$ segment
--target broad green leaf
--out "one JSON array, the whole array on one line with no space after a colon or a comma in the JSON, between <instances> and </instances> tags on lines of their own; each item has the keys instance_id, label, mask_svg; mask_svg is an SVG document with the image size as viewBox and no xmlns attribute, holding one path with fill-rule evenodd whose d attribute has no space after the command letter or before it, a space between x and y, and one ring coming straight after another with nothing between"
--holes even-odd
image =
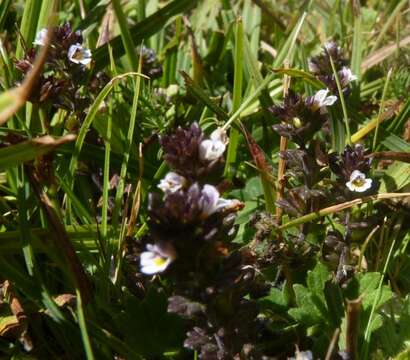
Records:
<instances>
[{"instance_id":1,"label":"broad green leaf","mask_svg":"<svg viewBox=\"0 0 410 360\"><path fill-rule=\"evenodd\" d=\"M325 287L325 283L329 280L330 274L325 265L320 262L318 262L313 270L308 271L307 280L307 284L310 291L314 294L324 299L323 291Z\"/></svg>"},{"instance_id":2,"label":"broad green leaf","mask_svg":"<svg viewBox=\"0 0 410 360\"><path fill-rule=\"evenodd\" d=\"M410 183L410 164L405 163L401 162L395 162L384 172L379 191L380 192L394 192L399 190L403 188Z\"/></svg>"},{"instance_id":3,"label":"broad green leaf","mask_svg":"<svg viewBox=\"0 0 410 360\"><path fill-rule=\"evenodd\" d=\"M271 310L275 312L286 312L287 306L287 304L286 299L282 291L277 288L272 288L270 291L269 295L259 300L258 302L263 309L267 310Z\"/></svg>"},{"instance_id":4,"label":"broad green leaf","mask_svg":"<svg viewBox=\"0 0 410 360\"><path fill-rule=\"evenodd\" d=\"M289 315L293 317L297 321L307 326L312 326L324 322L324 319L322 318L322 314L318 309L313 300L311 294L309 290L303 286L299 284L294 284L293 287L295 293L297 308L293 308L288 311Z\"/></svg>"}]
</instances>

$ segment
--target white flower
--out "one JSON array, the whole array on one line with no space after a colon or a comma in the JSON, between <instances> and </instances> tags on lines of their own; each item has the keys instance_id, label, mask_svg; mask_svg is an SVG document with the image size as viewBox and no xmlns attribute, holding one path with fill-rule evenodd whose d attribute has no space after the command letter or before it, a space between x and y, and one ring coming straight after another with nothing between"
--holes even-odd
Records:
<instances>
[{"instance_id":1,"label":"white flower","mask_svg":"<svg viewBox=\"0 0 410 360\"><path fill-rule=\"evenodd\" d=\"M372 179L368 178L366 178L365 174L364 174L358 170L354 170L351 175L350 177L350 181L346 183L346 185L350 191L359 192L364 192L371 188L372 184Z\"/></svg>"},{"instance_id":2,"label":"white flower","mask_svg":"<svg viewBox=\"0 0 410 360\"><path fill-rule=\"evenodd\" d=\"M341 87L343 88L347 86L348 86L349 83L357 80L358 79L357 76L352 73L351 69L345 66L339 71L339 75L338 73L341 83Z\"/></svg>"},{"instance_id":3,"label":"white flower","mask_svg":"<svg viewBox=\"0 0 410 360\"><path fill-rule=\"evenodd\" d=\"M158 186L158 188L162 190L163 192L167 194L169 193L173 193L179 190L184 187L186 183L186 179L182 176L174 172L169 172L160 182Z\"/></svg>"},{"instance_id":4,"label":"white flower","mask_svg":"<svg viewBox=\"0 0 410 360\"><path fill-rule=\"evenodd\" d=\"M161 247L156 244L147 244L146 248L147 251L140 253L140 260L141 272L145 274L150 275L162 272L166 270L167 268L175 258L175 254L172 248L170 247L167 249Z\"/></svg>"},{"instance_id":5,"label":"white flower","mask_svg":"<svg viewBox=\"0 0 410 360\"><path fill-rule=\"evenodd\" d=\"M41 31L40 29L36 35L35 39L33 43L35 45L44 46L47 37L48 31L46 28L42 28Z\"/></svg>"},{"instance_id":6,"label":"white flower","mask_svg":"<svg viewBox=\"0 0 410 360\"><path fill-rule=\"evenodd\" d=\"M213 161L218 159L222 156L226 149L226 144L228 143L228 139L225 131L221 128L217 128L210 136L210 139L204 140L199 144L199 156L201 160Z\"/></svg>"},{"instance_id":7,"label":"white flower","mask_svg":"<svg viewBox=\"0 0 410 360\"><path fill-rule=\"evenodd\" d=\"M309 351L301 351L297 350L295 355L297 356L295 357L290 357L289 360L313 360L313 356L312 352L308 350Z\"/></svg>"},{"instance_id":8,"label":"white flower","mask_svg":"<svg viewBox=\"0 0 410 360\"><path fill-rule=\"evenodd\" d=\"M91 52L88 48L83 48L78 42L77 44L71 45L68 51L68 57L70 61L77 64L88 65L91 61L92 57L91 56Z\"/></svg>"},{"instance_id":9,"label":"white flower","mask_svg":"<svg viewBox=\"0 0 410 360\"><path fill-rule=\"evenodd\" d=\"M313 102L312 107L314 112L315 111L319 109L321 113L326 113L326 107L329 106L333 105L337 100L337 96L332 95L328 96L329 90L327 89L323 89L316 92L316 93L313 97Z\"/></svg>"},{"instance_id":10,"label":"white flower","mask_svg":"<svg viewBox=\"0 0 410 360\"><path fill-rule=\"evenodd\" d=\"M203 188L201 192L201 197L199 201L199 205L202 211L202 216L205 218L209 216L218 211L237 207L240 203L240 201L233 199L235 200L221 198L219 192L214 186L206 184Z\"/></svg>"}]
</instances>

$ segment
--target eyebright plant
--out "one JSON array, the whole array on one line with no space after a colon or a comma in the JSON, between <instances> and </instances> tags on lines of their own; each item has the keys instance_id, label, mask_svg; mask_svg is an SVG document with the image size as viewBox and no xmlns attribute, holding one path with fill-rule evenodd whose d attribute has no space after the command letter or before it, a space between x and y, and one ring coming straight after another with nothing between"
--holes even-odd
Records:
<instances>
[{"instance_id":1,"label":"eyebright plant","mask_svg":"<svg viewBox=\"0 0 410 360\"><path fill-rule=\"evenodd\" d=\"M0 1L0 275L0 358L116 360L129 359L271 360L278 359L407 359L410 323L409 210L409 178L410 101L407 96L410 80L408 46L410 13L404 1L386 2L356 1L211 1L182 0L123 2L113 0L108 4L87 0L72 2ZM63 21L57 26L47 26L48 18Z\"/></svg>"},{"instance_id":2,"label":"eyebright plant","mask_svg":"<svg viewBox=\"0 0 410 360\"><path fill-rule=\"evenodd\" d=\"M82 45L83 41L81 30L73 31L69 23L66 23L61 26L50 28L50 35L47 29L42 29L37 33L33 43L34 47L27 47L23 59L15 59L15 68L25 76L33 68L33 64L39 50L45 43L47 36L50 36L51 44L48 52L44 71L39 77L31 94L29 99L32 103L41 105L45 108L58 109L63 109L76 114L80 119L84 118L86 109L89 107L94 97L102 88L109 79L105 73L91 73L89 67L92 61L91 51Z\"/></svg>"},{"instance_id":3,"label":"eyebright plant","mask_svg":"<svg viewBox=\"0 0 410 360\"><path fill-rule=\"evenodd\" d=\"M146 237L146 250L139 255L140 271L146 274L158 274L172 284L173 290L168 298L168 311L177 314L188 321L184 345L187 349L197 350L201 358L233 358L245 350L250 354L259 352L251 344L261 337L257 330L262 325L257 318L257 305L255 299L263 294L266 284L258 274L255 265L256 258L247 249L242 249L232 242L236 232L234 224L236 213L244 206L240 201L222 197L217 185L206 182L223 163L224 155L228 137L220 127L214 130L208 138L195 122L187 129L179 128L174 132L162 136L160 140L164 151L164 158L172 170L160 181L158 186L164 193L150 193L149 202L149 231ZM243 297L247 294L251 294L250 300Z\"/></svg>"}]
</instances>

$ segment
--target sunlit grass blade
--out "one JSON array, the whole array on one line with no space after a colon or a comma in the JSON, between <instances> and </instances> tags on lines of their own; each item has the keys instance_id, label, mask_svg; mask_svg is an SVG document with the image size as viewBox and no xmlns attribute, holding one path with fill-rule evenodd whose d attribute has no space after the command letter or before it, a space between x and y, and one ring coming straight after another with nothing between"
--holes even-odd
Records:
<instances>
[{"instance_id":1,"label":"sunlit grass blade","mask_svg":"<svg viewBox=\"0 0 410 360\"><path fill-rule=\"evenodd\" d=\"M392 43L385 46L371 53L362 61L361 66L361 73L363 73L369 69L381 63L396 52L399 48L403 48L410 44L410 35L405 37L397 43Z\"/></svg>"},{"instance_id":2,"label":"sunlit grass blade","mask_svg":"<svg viewBox=\"0 0 410 360\"><path fill-rule=\"evenodd\" d=\"M66 143L74 141L76 137L72 133L59 138L54 138L50 136L45 136L31 140L22 142L18 144L5 147L0 149L0 169L3 169L34 160L36 158L54 150L58 147Z\"/></svg>"},{"instance_id":3,"label":"sunlit grass blade","mask_svg":"<svg viewBox=\"0 0 410 360\"><path fill-rule=\"evenodd\" d=\"M371 49L370 48L370 53L372 53L378 48L384 37L386 33L392 25L395 20L397 19L397 15L407 3L407 1L405 0L401 0L396 6L393 11L389 14L387 20L384 21L384 24L375 41Z\"/></svg>"},{"instance_id":4,"label":"sunlit grass blade","mask_svg":"<svg viewBox=\"0 0 410 360\"><path fill-rule=\"evenodd\" d=\"M222 120L228 120L228 114L207 95L204 90L203 90L196 84L194 82L185 72L181 71L181 74L183 77L189 94L195 97L202 102Z\"/></svg>"},{"instance_id":5,"label":"sunlit grass blade","mask_svg":"<svg viewBox=\"0 0 410 360\"><path fill-rule=\"evenodd\" d=\"M85 315L83 307L83 304L81 292L77 289L76 290L76 298L77 310L78 324L80 328L82 338L85 352L87 359L88 360L93 360L95 359L92 348L89 333L87 327Z\"/></svg>"},{"instance_id":6,"label":"sunlit grass blade","mask_svg":"<svg viewBox=\"0 0 410 360\"><path fill-rule=\"evenodd\" d=\"M312 74L302 70L293 68L273 68L272 71L279 74L285 74L291 77L292 78L301 79L311 85L316 89L322 89L326 87L326 86L323 82L319 80L314 76Z\"/></svg>"},{"instance_id":7,"label":"sunlit grass blade","mask_svg":"<svg viewBox=\"0 0 410 360\"><path fill-rule=\"evenodd\" d=\"M356 143L362 139L368 134L375 129L378 124L380 125L383 122L389 119L393 116L395 111L399 108L400 104L400 100L394 104L387 110L379 116L376 117L369 121L366 125L361 128L355 133L352 135L351 139L352 143Z\"/></svg>"},{"instance_id":8,"label":"sunlit grass blade","mask_svg":"<svg viewBox=\"0 0 410 360\"><path fill-rule=\"evenodd\" d=\"M291 64L294 53L293 50L294 50L297 39L307 15L307 12L303 12L302 16L299 19L292 31L289 35L285 43L280 50L277 55L273 63L273 68L282 67L286 58Z\"/></svg>"},{"instance_id":9,"label":"sunlit grass blade","mask_svg":"<svg viewBox=\"0 0 410 360\"><path fill-rule=\"evenodd\" d=\"M348 209L354 206L369 202L370 201L375 201L387 199L407 197L410 197L410 193L384 193L382 194L374 195L349 201L347 202L331 206L320 210L316 212L305 215L290 221L280 226L279 229L282 230L300 225L305 223L319 218L328 215L339 212L343 210Z\"/></svg>"},{"instance_id":10,"label":"sunlit grass blade","mask_svg":"<svg viewBox=\"0 0 410 360\"><path fill-rule=\"evenodd\" d=\"M345 101L343 92L341 86L339 77L337 72L332 58L329 53L329 57L334 76L337 86L339 97L341 103L341 107L343 112L343 116L345 125L346 135L346 141L349 146L351 143L351 136L350 131L349 118L347 113L347 109Z\"/></svg>"},{"instance_id":11,"label":"sunlit grass blade","mask_svg":"<svg viewBox=\"0 0 410 360\"><path fill-rule=\"evenodd\" d=\"M134 138L134 132L137 121L137 116L138 102L143 84L141 84L141 77L137 77L134 81L134 93L130 117L128 130L126 138L126 146L121 167L119 182L115 196L112 223L112 227L115 231L114 234L118 240L116 254L114 254L114 248L110 246L107 250L108 258L114 257L116 261L114 274L110 272L109 276L113 279L114 284L117 281L119 272L122 262L123 241L126 233L126 219L123 217L122 225L120 227L119 220L120 213L126 214L122 209L122 203L125 187L127 170ZM142 68L142 53L140 56L138 70L140 72Z\"/></svg>"},{"instance_id":12,"label":"sunlit grass blade","mask_svg":"<svg viewBox=\"0 0 410 360\"><path fill-rule=\"evenodd\" d=\"M351 69L354 75L355 74L360 80L361 76L362 49L362 26L361 28L362 20L362 16L360 6L360 1L353 1L352 7L353 9L353 39L352 48Z\"/></svg>"},{"instance_id":13,"label":"sunlit grass blade","mask_svg":"<svg viewBox=\"0 0 410 360\"><path fill-rule=\"evenodd\" d=\"M94 252L98 250L96 242L98 235L97 227L94 223L90 225L75 225L65 227L69 238L78 252ZM14 231L8 231L0 233L0 252L4 254L15 253L21 251L20 234L19 229ZM46 237L50 237L52 234L50 230L32 227L30 231L32 235L32 245L35 252L43 252L44 250L40 239ZM111 230L110 226L107 230Z\"/></svg>"},{"instance_id":14,"label":"sunlit grass blade","mask_svg":"<svg viewBox=\"0 0 410 360\"><path fill-rule=\"evenodd\" d=\"M389 125L386 130L391 133L395 133L401 129L410 116L410 99L407 99L407 100L403 105L398 115L393 120Z\"/></svg>"},{"instance_id":15,"label":"sunlit grass blade","mask_svg":"<svg viewBox=\"0 0 410 360\"><path fill-rule=\"evenodd\" d=\"M37 0L27 0L24 5L24 9L23 16L20 27L20 33L23 39L17 43L16 56L17 58L21 58L24 52L24 48L22 42L23 40L29 47L34 39L36 33L38 17L40 10L42 2Z\"/></svg>"},{"instance_id":16,"label":"sunlit grass blade","mask_svg":"<svg viewBox=\"0 0 410 360\"><path fill-rule=\"evenodd\" d=\"M134 42L133 41L127 24L127 20L123 11L122 6L119 0L112 0L112 3L120 29L122 42L125 49L126 54L131 66L132 70L137 72L138 66L138 58L136 54Z\"/></svg>"},{"instance_id":17,"label":"sunlit grass blade","mask_svg":"<svg viewBox=\"0 0 410 360\"><path fill-rule=\"evenodd\" d=\"M4 23L5 22L10 9L11 3L12 5L12 0L5 0L0 3L0 29L3 29Z\"/></svg>"},{"instance_id":18,"label":"sunlit grass blade","mask_svg":"<svg viewBox=\"0 0 410 360\"><path fill-rule=\"evenodd\" d=\"M59 0L42 0L37 25L37 31L41 30L41 29L46 27L49 23L50 19L53 14L57 9L56 8L59 4Z\"/></svg>"},{"instance_id":19,"label":"sunlit grass blade","mask_svg":"<svg viewBox=\"0 0 410 360\"><path fill-rule=\"evenodd\" d=\"M132 39L135 44L142 43L140 42L162 29L162 28L167 22L169 18L182 12L185 12L194 7L199 0L174 0L155 13L149 16L129 29ZM109 64L108 44L106 44L97 49L93 54L93 56L96 62L95 67L96 71L100 70ZM110 41L110 46L112 47L114 58L117 58L125 54L125 50L122 43L121 37L118 36Z\"/></svg>"},{"instance_id":20,"label":"sunlit grass blade","mask_svg":"<svg viewBox=\"0 0 410 360\"><path fill-rule=\"evenodd\" d=\"M391 68L388 72L383 90L380 107L378 113L376 125L375 132L373 140L372 150L375 151L376 148L378 135L380 122L381 117L384 111L385 103L386 99L386 95L390 80L392 74L392 70Z\"/></svg>"},{"instance_id":21,"label":"sunlit grass blade","mask_svg":"<svg viewBox=\"0 0 410 360\"><path fill-rule=\"evenodd\" d=\"M243 72L244 68L243 57L244 35L242 19L240 17L236 22L235 33L234 68L233 98L232 101L232 112L235 112L239 107L242 99L243 83ZM232 177L233 174L232 169L232 165L236 162L238 143L239 145L239 133L237 129L231 127L229 134L229 143L227 153L224 173L226 177Z\"/></svg>"},{"instance_id":22,"label":"sunlit grass blade","mask_svg":"<svg viewBox=\"0 0 410 360\"><path fill-rule=\"evenodd\" d=\"M72 157L70 161L69 169L70 183L71 188L73 188L75 178L74 176L77 165L79 155L81 151L87 132L91 125L96 115L101 104L104 100L109 94L112 90L116 82L129 77L146 77L145 75L135 72L130 72L128 73L122 74L115 77L108 83L105 86L98 95L87 114L81 127L76 141L74 151Z\"/></svg>"}]
</instances>

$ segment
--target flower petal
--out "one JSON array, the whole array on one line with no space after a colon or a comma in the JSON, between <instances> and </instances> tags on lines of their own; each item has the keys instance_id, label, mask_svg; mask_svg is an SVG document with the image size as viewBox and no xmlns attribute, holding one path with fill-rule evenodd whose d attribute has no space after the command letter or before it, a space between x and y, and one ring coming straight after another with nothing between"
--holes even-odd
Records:
<instances>
[{"instance_id":1,"label":"flower petal","mask_svg":"<svg viewBox=\"0 0 410 360\"><path fill-rule=\"evenodd\" d=\"M37 32L39 33L37 33L34 41L33 42L34 45L44 46L45 45L45 41L47 37L48 32L47 28L42 28L42 29Z\"/></svg>"},{"instance_id":2,"label":"flower petal","mask_svg":"<svg viewBox=\"0 0 410 360\"><path fill-rule=\"evenodd\" d=\"M227 144L228 142L228 138L225 130L219 127L211 133L210 138L211 140L216 141L223 142L221 143Z\"/></svg>"},{"instance_id":3,"label":"flower petal","mask_svg":"<svg viewBox=\"0 0 410 360\"><path fill-rule=\"evenodd\" d=\"M203 141L202 141L199 146L199 156L201 160L212 161L219 159L223 154L225 152L226 146L224 143L218 140L212 140L208 139Z\"/></svg>"},{"instance_id":4,"label":"flower petal","mask_svg":"<svg viewBox=\"0 0 410 360\"><path fill-rule=\"evenodd\" d=\"M202 214L207 217L208 216L209 216L218 210L217 203L218 205L218 200L220 199L220 195L218 191L214 186L207 184L205 184L201 192L201 197L199 203L199 205L202 210Z\"/></svg>"},{"instance_id":5,"label":"flower petal","mask_svg":"<svg viewBox=\"0 0 410 360\"><path fill-rule=\"evenodd\" d=\"M157 186L160 189L166 194L173 193L179 190L184 187L186 183L186 178L174 172L169 172L160 182Z\"/></svg>"},{"instance_id":6,"label":"flower petal","mask_svg":"<svg viewBox=\"0 0 410 360\"><path fill-rule=\"evenodd\" d=\"M332 95L330 96L329 96L324 100L323 105L328 106L330 106L334 104L337 100L338 99L337 96Z\"/></svg>"},{"instance_id":7,"label":"flower petal","mask_svg":"<svg viewBox=\"0 0 410 360\"><path fill-rule=\"evenodd\" d=\"M326 98L329 91L328 89L321 89L323 90L319 90L314 96L315 103L316 102L317 102L320 108L323 104L323 102Z\"/></svg>"},{"instance_id":8,"label":"flower petal","mask_svg":"<svg viewBox=\"0 0 410 360\"><path fill-rule=\"evenodd\" d=\"M91 62L91 52L89 49L85 48L82 47L81 44L77 43L78 44L71 45L68 51L67 55L69 60L74 63L78 64L87 65Z\"/></svg>"}]
</instances>

